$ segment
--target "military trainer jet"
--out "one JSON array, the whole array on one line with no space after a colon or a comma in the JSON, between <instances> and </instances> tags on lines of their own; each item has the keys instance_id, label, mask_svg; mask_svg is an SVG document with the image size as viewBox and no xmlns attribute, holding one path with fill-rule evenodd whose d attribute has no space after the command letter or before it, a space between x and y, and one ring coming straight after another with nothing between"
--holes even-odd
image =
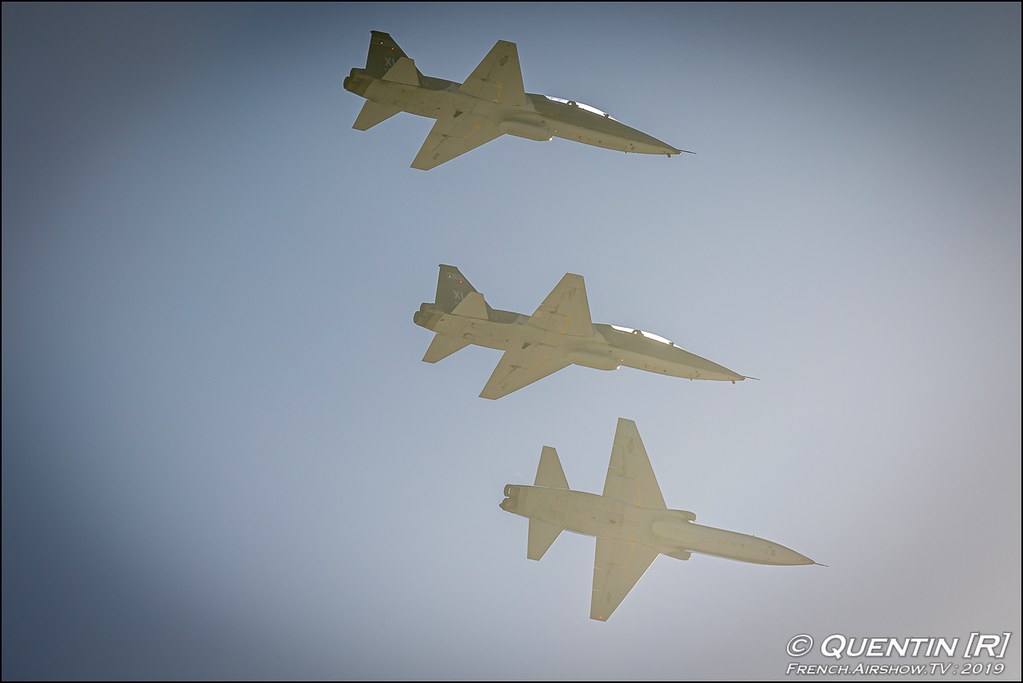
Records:
<instances>
[{"instance_id":1,"label":"military trainer jet","mask_svg":"<svg viewBox=\"0 0 1023 683\"><path fill-rule=\"evenodd\" d=\"M548 141L557 137L619 151L672 156L685 152L619 122L606 113L579 102L524 92L516 44L499 40L463 84L423 75L387 32L372 31L366 68L353 68L343 83L344 88L367 100L352 127L364 131L402 111L437 120L411 166L417 169L428 170L505 134L540 141Z\"/></svg>"},{"instance_id":2,"label":"military trainer jet","mask_svg":"<svg viewBox=\"0 0 1023 683\"><path fill-rule=\"evenodd\" d=\"M498 399L572 364L603 370L615 370L623 366L689 379L741 381L747 377L682 349L667 339L641 330L591 322L583 276L567 273L531 316L492 308L455 266L441 264L434 303L423 303L413 317L414 323L437 333L422 360L433 364L471 344L502 350L504 354L480 395L488 399Z\"/></svg>"},{"instance_id":3,"label":"military trainer jet","mask_svg":"<svg viewBox=\"0 0 1023 683\"><path fill-rule=\"evenodd\" d=\"M528 559L539 560L563 530L596 537L590 619L606 621L659 554L683 560L697 553L757 564L790 566L816 564L812 559L779 544L750 535L695 524L696 514L687 511L667 509L635 422L619 417L603 494L599 495L570 490L556 450L548 445L543 447L534 485L507 485L504 489L505 498L500 504L501 509L529 518L527 552Z\"/></svg>"}]
</instances>

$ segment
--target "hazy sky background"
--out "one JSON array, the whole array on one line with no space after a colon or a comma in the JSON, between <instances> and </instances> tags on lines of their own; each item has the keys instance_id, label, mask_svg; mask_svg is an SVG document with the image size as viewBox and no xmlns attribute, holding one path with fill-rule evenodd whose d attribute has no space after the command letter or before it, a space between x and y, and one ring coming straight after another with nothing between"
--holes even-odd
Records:
<instances>
[{"instance_id":1,"label":"hazy sky background","mask_svg":"<svg viewBox=\"0 0 1023 683\"><path fill-rule=\"evenodd\" d=\"M683 678L784 677L792 635L967 637L971 631L1013 632L1004 679L1020 676L1020 6L413 5L68 7L3 4L3 678ZM573 489L601 491L617 416L636 419L669 507L696 511L699 522L774 539L831 567L764 567L697 555L687 562L659 557L607 624L588 620L594 539L564 533L539 564L525 559L527 521L498 509L505 483L531 483L542 445L556 446ZM350 128L363 101L340 86L350 67L363 67L371 29L389 31L425 74L463 81L498 38L517 42L526 90L582 100L697 157L627 155L559 140L544 144L506 137L427 173L408 168L433 122L402 114L365 133ZM689 382L624 369L612 374L574 366L494 403L477 397L500 354L473 346L434 366L420 362L431 335L411 322L420 301L432 301L439 263L455 263L494 306L530 314L566 271L585 275L593 320L645 328L761 382Z\"/></svg>"}]
</instances>

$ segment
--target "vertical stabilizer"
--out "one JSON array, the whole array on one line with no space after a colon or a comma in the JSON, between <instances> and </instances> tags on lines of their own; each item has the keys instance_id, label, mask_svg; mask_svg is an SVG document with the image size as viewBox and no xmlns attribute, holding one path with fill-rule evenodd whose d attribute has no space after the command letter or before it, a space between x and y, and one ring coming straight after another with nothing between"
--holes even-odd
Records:
<instances>
[{"instance_id":1,"label":"vertical stabilizer","mask_svg":"<svg viewBox=\"0 0 1023 683\"><path fill-rule=\"evenodd\" d=\"M470 293L477 291L456 266L441 264L439 273L434 304L446 312L452 312L461 301Z\"/></svg>"},{"instance_id":2,"label":"vertical stabilizer","mask_svg":"<svg viewBox=\"0 0 1023 683\"><path fill-rule=\"evenodd\" d=\"M388 33L376 31L371 31L371 39L366 64L366 71L371 75L377 78L382 78L386 72L402 58L408 57ZM421 75L417 69L416 74Z\"/></svg>"}]
</instances>

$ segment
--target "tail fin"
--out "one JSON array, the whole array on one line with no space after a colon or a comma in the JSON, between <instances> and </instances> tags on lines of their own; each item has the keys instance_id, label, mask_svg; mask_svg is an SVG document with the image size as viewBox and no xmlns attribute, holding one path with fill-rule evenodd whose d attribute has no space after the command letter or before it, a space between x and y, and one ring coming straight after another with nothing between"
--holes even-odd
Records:
<instances>
[{"instance_id":1,"label":"tail fin","mask_svg":"<svg viewBox=\"0 0 1023 683\"><path fill-rule=\"evenodd\" d=\"M446 312L452 312L459 303L465 299L466 295L477 291L462 274L457 267L441 264L438 279L435 300L435 305Z\"/></svg>"},{"instance_id":2,"label":"tail fin","mask_svg":"<svg viewBox=\"0 0 1023 683\"><path fill-rule=\"evenodd\" d=\"M407 56L389 34L377 31L371 31L371 36L366 65L366 71L373 77L382 78L387 71L402 58ZM417 75L421 77L421 73L416 70Z\"/></svg>"}]
</instances>

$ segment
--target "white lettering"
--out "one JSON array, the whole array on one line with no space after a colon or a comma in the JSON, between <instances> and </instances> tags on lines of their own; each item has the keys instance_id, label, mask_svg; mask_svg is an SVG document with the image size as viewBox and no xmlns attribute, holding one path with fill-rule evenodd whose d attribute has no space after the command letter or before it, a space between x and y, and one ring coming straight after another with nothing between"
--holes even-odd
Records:
<instances>
[{"instance_id":1,"label":"white lettering","mask_svg":"<svg viewBox=\"0 0 1023 683\"><path fill-rule=\"evenodd\" d=\"M820 645L820 651L823 656L836 658L836 660L841 658L846 645L846 640L844 636L840 634L834 634L827 637ZM832 643L837 643L837 647L832 647Z\"/></svg>"}]
</instances>

